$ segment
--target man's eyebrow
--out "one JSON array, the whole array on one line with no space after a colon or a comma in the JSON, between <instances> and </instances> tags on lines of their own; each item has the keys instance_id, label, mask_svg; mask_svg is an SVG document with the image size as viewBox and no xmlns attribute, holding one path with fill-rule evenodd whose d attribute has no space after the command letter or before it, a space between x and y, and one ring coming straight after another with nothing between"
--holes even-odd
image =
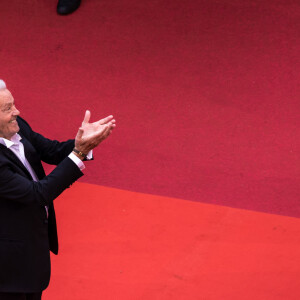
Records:
<instances>
[{"instance_id":1,"label":"man's eyebrow","mask_svg":"<svg viewBox=\"0 0 300 300\"><path fill-rule=\"evenodd\" d=\"M2 109L10 108L14 103L11 102L9 103L2 104Z\"/></svg>"},{"instance_id":2,"label":"man's eyebrow","mask_svg":"<svg viewBox=\"0 0 300 300\"><path fill-rule=\"evenodd\" d=\"M9 107L15 104L13 103L15 102L8 102L10 103L6 103L5 102L4 107Z\"/></svg>"}]
</instances>

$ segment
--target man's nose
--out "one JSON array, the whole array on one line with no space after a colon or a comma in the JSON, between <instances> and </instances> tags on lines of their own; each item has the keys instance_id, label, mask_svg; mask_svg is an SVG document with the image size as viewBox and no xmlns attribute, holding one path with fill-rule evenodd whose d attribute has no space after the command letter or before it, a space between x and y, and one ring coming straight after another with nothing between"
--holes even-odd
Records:
<instances>
[{"instance_id":1,"label":"man's nose","mask_svg":"<svg viewBox=\"0 0 300 300\"><path fill-rule=\"evenodd\" d=\"M13 115L17 116L20 115L20 112L16 107L13 112Z\"/></svg>"}]
</instances>

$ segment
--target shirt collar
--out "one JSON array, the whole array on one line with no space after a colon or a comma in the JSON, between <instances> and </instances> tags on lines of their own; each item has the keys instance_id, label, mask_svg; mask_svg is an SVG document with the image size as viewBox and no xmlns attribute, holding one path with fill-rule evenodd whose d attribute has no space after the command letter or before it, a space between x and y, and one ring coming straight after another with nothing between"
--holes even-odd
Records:
<instances>
[{"instance_id":1,"label":"shirt collar","mask_svg":"<svg viewBox=\"0 0 300 300\"><path fill-rule=\"evenodd\" d=\"M15 144L19 144L19 141L23 138L17 133L12 136L11 140L6 139L2 137L0 137L0 143L7 147L8 148L9 148Z\"/></svg>"}]
</instances>

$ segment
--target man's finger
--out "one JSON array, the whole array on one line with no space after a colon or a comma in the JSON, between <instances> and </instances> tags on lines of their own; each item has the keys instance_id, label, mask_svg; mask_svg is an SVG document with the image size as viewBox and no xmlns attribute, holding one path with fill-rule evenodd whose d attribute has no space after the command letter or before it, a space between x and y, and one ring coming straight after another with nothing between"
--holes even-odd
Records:
<instances>
[{"instance_id":1,"label":"man's finger","mask_svg":"<svg viewBox=\"0 0 300 300\"><path fill-rule=\"evenodd\" d=\"M86 110L84 118L83 123L89 123L90 118L91 114L89 110Z\"/></svg>"},{"instance_id":2,"label":"man's finger","mask_svg":"<svg viewBox=\"0 0 300 300\"><path fill-rule=\"evenodd\" d=\"M112 120L113 118L113 116L111 115L98 121L99 124L101 125L106 124Z\"/></svg>"},{"instance_id":3,"label":"man's finger","mask_svg":"<svg viewBox=\"0 0 300 300\"><path fill-rule=\"evenodd\" d=\"M102 129L101 133L98 134L97 137L99 140L100 141L106 138L107 133L110 131L110 126L106 124L106 125L103 126L103 131Z\"/></svg>"},{"instance_id":4,"label":"man's finger","mask_svg":"<svg viewBox=\"0 0 300 300\"><path fill-rule=\"evenodd\" d=\"M116 126L115 122L111 122L111 129L114 129Z\"/></svg>"}]
</instances>

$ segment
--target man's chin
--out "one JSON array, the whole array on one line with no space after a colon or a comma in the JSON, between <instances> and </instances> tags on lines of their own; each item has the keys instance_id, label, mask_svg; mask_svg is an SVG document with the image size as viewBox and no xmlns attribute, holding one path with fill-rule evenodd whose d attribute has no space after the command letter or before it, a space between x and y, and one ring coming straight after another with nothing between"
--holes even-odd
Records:
<instances>
[{"instance_id":1,"label":"man's chin","mask_svg":"<svg viewBox=\"0 0 300 300\"><path fill-rule=\"evenodd\" d=\"M12 136L19 132L20 130L20 129L18 125L19 124L15 124L14 128L15 129L11 130L11 134L10 135Z\"/></svg>"},{"instance_id":2,"label":"man's chin","mask_svg":"<svg viewBox=\"0 0 300 300\"><path fill-rule=\"evenodd\" d=\"M15 128L11 131L15 133L19 132L20 129L18 123L12 124L14 125L13 128Z\"/></svg>"}]
</instances>

